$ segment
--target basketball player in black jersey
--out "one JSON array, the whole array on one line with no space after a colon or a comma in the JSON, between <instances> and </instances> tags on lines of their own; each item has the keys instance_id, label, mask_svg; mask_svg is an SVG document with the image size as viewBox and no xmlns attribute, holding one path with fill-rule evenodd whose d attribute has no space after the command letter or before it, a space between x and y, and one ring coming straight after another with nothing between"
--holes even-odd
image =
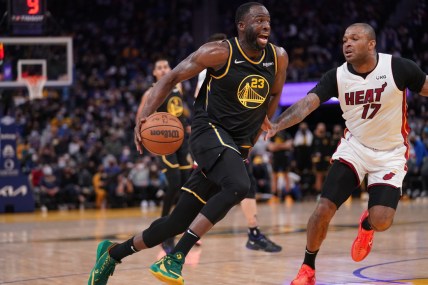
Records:
<instances>
[{"instance_id":1,"label":"basketball player in black jersey","mask_svg":"<svg viewBox=\"0 0 428 285\"><path fill-rule=\"evenodd\" d=\"M413 62L407 59L377 52L375 31L371 26L365 23L357 23L349 26L343 35L343 51L346 61L342 66L328 71L308 94L281 114L277 121L268 128L267 138L272 136L279 130L290 127L300 122L322 103L335 96L339 99L347 129L332 158L333 162L324 183L320 199L307 225L307 241L304 261L296 278L292 281L291 285L315 285L315 258L327 233L328 225L338 209L348 198L367 174L369 196L368 209L361 214L358 234L351 248L351 258L357 262L362 261L371 251L375 231L379 232L387 230L392 224L401 194L402 182L407 170L407 161L409 153L406 94L406 88L423 96L428 96L428 76Z\"/></svg>"},{"instance_id":2,"label":"basketball player in black jersey","mask_svg":"<svg viewBox=\"0 0 428 285\"><path fill-rule=\"evenodd\" d=\"M253 250L261 250L267 252L280 252L282 249L282 247L278 245L267 237L260 229L259 226L257 214L257 208L256 195L257 189L256 180L250 169L249 161L246 159L246 166L248 174L250 178L251 184L250 189L247 194L245 198L240 203L242 211L247 221L248 229L247 233L248 237L246 244L246 248ZM199 94L200 89L206 77L207 70L205 68L198 76L198 81L194 97L197 98ZM223 41L227 39L226 34L220 33L216 33L209 37L208 42Z\"/></svg>"},{"instance_id":3,"label":"basketball player in black jersey","mask_svg":"<svg viewBox=\"0 0 428 285\"><path fill-rule=\"evenodd\" d=\"M181 187L189 177L192 167L192 160L189 151L187 133L181 146L175 153L168 155L164 155L159 157L161 167L163 172L165 173L168 184L166 191L163 198L161 217L163 217L169 214L173 204ZM184 115L183 96L183 92L181 83L178 83L173 89L161 106L156 110L159 112L167 112L179 118L182 123L185 130L187 129L187 121ZM153 71L153 75L156 81L157 82L171 70L168 60L164 58L160 58L155 61ZM174 247L174 236L162 242L162 246L166 253L169 253ZM137 113L136 119L137 119L143 108L152 89L151 86L143 95Z\"/></svg>"},{"instance_id":4,"label":"basketball player in black jersey","mask_svg":"<svg viewBox=\"0 0 428 285\"><path fill-rule=\"evenodd\" d=\"M172 252L151 266L150 270L158 279L169 284L184 284L181 272L186 256L195 243L219 221L225 216L230 209L244 198L250 187L250 181L243 161L260 134L262 123L268 122L267 118L272 116L278 104L286 76L288 57L284 49L268 43L271 28L269 11L261 4L253 1L242 5L237 9L235 20L239 36L223 42L206 43L179 64L155 84L141 113L135 129L135 142L138 150L142 152L140 129L147 119L164 101L176 84L199 74L202 70L207 69L207 75L194 106L195 110L190 139L190 146L194 159L200 164L182 188L183 192L176 206L170 215L154 221L147 230L120 244L105 240L98 245L96 263L90 274L88 284L105 284L117 265L123 258L143 249L154 247L163 241L180 233L185 232Z\"/></svg>"}]
</instances>

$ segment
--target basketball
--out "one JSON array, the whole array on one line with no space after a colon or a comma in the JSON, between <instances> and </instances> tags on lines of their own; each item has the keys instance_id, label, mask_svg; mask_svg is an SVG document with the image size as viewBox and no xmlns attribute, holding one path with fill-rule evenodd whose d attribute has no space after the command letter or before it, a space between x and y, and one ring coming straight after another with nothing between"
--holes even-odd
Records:
<instances>
[{"instance_id":1,"label":"basketball","mask_svg":"<svg viewBox=\"0 0 428 285\"><path fill-rule=\"evenodd\" d=\"M178 118L166 112L158 112L149 116L146 121L141 127L140 132L143 146L152 153L158 155L166 155L174 153L182 145L184 137L184 129L182 124Z\"/></svg>"}]
</instances>

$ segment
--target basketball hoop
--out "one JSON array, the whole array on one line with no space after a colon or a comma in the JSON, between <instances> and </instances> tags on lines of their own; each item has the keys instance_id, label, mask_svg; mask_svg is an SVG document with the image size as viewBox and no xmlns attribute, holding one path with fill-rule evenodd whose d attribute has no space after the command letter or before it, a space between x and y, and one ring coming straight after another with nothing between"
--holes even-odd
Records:
<instances>
[{"instance_id":1,"label":"basketball hoop","mask_svg":"<svg viewBox=\"0 0 428 285\"><path fill-rule=\"evenodd\" d=\"M29 92L29 97L30 101L34 100L35 99L42 99L43 95L43 89L47 79L45 76L35 75L31 76L28 76L24 77L23 76L21 80L25 83Z\"/></svg>"}]
</instances>

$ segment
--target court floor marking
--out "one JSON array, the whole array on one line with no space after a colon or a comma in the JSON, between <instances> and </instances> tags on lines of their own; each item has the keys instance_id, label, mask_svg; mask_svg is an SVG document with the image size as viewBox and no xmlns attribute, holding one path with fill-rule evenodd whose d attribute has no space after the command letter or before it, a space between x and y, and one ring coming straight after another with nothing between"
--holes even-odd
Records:
<instances>
[{"instance_id":1,"label":"court floor marking","mask_svg":"<svg viewBox=\"0 0 428 285\"><path fill-rule=\"evenodd\" d=\"M394 284L407 284L409 283L398 281L401 280L406 280L410 281L415 279L411 278L404 278L389 280L378 279L363 275L362 272L367 269L381 266L386 265L400 263L416 261L421 260L427 260L428 258L417 258L415 259L409 259L393 261L375 264L373 265L363 267L358 269L353 272L353 275L359 278L366 279L371 281L380 282L384 282ZM423 279L428 278L428 276L421 278L416 278L419 279Z\"/></svg>"}]
</instances>

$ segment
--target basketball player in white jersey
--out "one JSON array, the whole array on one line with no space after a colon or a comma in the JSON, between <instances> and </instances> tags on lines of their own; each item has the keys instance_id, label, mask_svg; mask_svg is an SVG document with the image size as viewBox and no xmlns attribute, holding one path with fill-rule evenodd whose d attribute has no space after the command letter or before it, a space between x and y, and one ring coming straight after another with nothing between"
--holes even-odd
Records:
<instances>
[{"instance_id":1,"label":"basketball player in white jersey","mask_svg":"<svg viewBox=\"0 0 428 285\"><path fill-rule=\"evenodd\" d=\"M308 222L306 251L304 261L297 276L291 284L296 285L315 285L315 259L322 242L326 236L329 223L338 209L347 199L367 174L369 195L368 208L361 216L358 234L351 248L352 259L357 262L363 260L370 252L375 231L385 231L391 226L401 194L402 182L407 170L406 163L409 149L408 140L409 129L407 121L406 88L423 96L428 96L428 77L415 63L410 60L376 52L375 32L370 25L363 23L356 23L347 28L343 37L343 51L346 61L343 65L327 72L316 86L304 98L297 102L280 115L276 122L267 127L267 138L271 137L278 131L292 126L300 122L322 103L333 97L338 97L347 128L332 159L333 163L323 186L321 198Z\"/></svg>"}]
</instances>

